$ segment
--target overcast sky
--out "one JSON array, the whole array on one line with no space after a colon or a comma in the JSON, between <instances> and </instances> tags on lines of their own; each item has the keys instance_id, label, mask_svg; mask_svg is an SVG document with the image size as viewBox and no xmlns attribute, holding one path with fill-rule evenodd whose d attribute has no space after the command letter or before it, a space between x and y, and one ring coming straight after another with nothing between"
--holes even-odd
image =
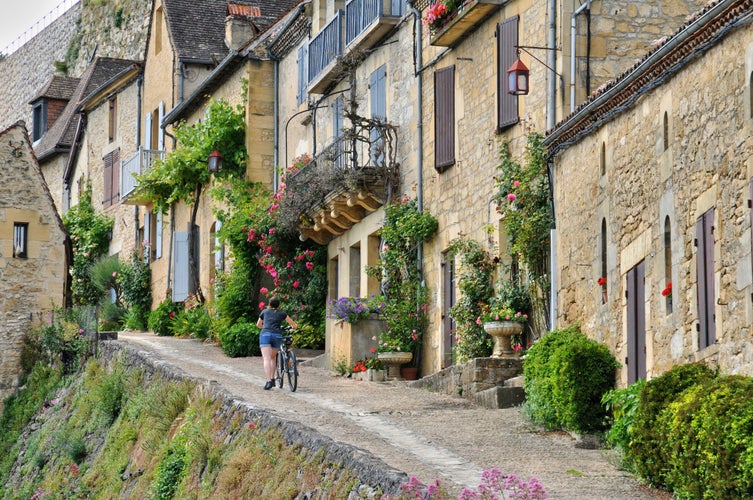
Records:
<instances>
[{"instance_id":1,"label":"overcast sky","mask_svg":"<svg viewBox=\"0 0 753 500\"><path fill-rule=\"evenodd\" d=\"M0 7L2 7L2 14L0 14L0 52L12 52L55 19L61 15L70 7L78 2L78 0L0 0ZM14 46L6 49L10 43Z\"/></svg>"}]
</instances>

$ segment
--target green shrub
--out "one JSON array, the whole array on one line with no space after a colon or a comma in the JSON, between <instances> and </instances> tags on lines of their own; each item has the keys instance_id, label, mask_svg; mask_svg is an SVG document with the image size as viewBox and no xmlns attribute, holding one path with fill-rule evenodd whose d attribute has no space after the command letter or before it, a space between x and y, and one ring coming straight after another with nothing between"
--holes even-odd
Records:
<instances>
[{"instance_id":1,"label":"green shrub","mask_svg":"<svg viewBox=\"0 0 753 500\"><path fill-rule=\"evenodd\" d=\"M666 487L670 459L673 453L672 445L667 438L667 429L658 426L660 415L685 389L715 378L717 374L705 365L701 364L678 365L666 373L647 382L640 394L639 404L634 417L631 440L627 452L629 459L635 463L636 470L640 476L653 485Z\"/></svg>"},{"instance_id":2,"label":"green shrub","mask_svg":"<svg viewBox=\"0 0 753 500\"><path fill-rule=\"evenodd\" d=\"M117 283L121 292L123 302L127 307L127 312L124 325L135 330L142 330L146 328L152 301L151 286L151 272L149 264L139 255L134 252L130 261L122 264L120 272L117 277Z\"/></svg>"},{"instance_id":3,"label":"green shrub","mask_svg":"<svg viewBox=\"0 0 753 500\"><path fill-rule=\"evenodd\" d=\"M176 315L173 326L174 335L179 336L190 336L195 338L204 339L209 337L212 324L212 319L206 309L200 306L187 308Z\"/></svg>"},{"instance_id":4,"label":"green shrub","mask_svg":"<svg viewBox=\"0 0 753 500\"><path fill-rule=\"evenodd\" d=\"M576 327L551 332L529 349L524 366L526 397L531 403L526 411L534 421L550 428L562 428L577 432L592 432L604 430L606 412L601 403L602 395L614 387L615 371L619 365L606 346L587 337Z\"/></svg>"},{"instance_id":5,"label":"green shrub","mask_svg":"<svg viewBox=\"0 0 753 500\"><path fill-rule=\"evenodd\" d=\"M174 335L174 326L176 316L182 311L183 307L181 303L173 302L167 298L154 310L149 314L148 323L148 328L158 335L163 336L169 336Z\"/></svg>"},{"instance_id":6,"label":"green shrub","mask_svg":"<svg viewBox=\"0 0 753 500\"><path fill-rule=\"evenodd\" d=\"M324 349L325 336L323 331L311 325L305 325L299 324L297 329L292 334L294 341L294 347L313 349Z\"/></svg>"},{"instance_id":7,"label":"green shrub","mask_svg":"<svg viewBox=\"0 0 753 500\"><path fill-rule=\"evenodd\" d=\"M126 396L126 391L124 375L122 369L116 369L111 372L104 375L100 384L96 386L96 406L102 414L107 425L115 421L120 413Z\"/></svg>"},{"instance_id":8,"label":"green shrub","mask_svg":"<svg viewBox=\"0 0 753 500\"><path fill-rule=\"evenodd\" d=\"M532 421L549 429L554 429L560 427L554 405L554 368L550 363L550 359L557 348L561 345L566 345L574 337L581 334L577 325L563 329L552 331L545 335L528 349L524 362L524 386L526 398L523 408L524 412Z\"/></svg>"},{"instance_id":9,"label":"green shrub","mask_svg":"<svg viewBox=\"0 0 753 500\"><path fill-rule=\"evenodd\" d=\"M260 354L259 341L259 335L260 331L255 324L241 321L217 333L223 352L231 357L240 357L251 356Z\"/></svg>"},{"instance_id":10,"label":"green shrub","mask_svg":"<svg viewBox=\"0 0 753 500\"><path fill-rule=\"evenodd\" d=\"M624 453L629 449L632 438L632 429L638 405L640 392L646 383L644 378L624 388L611 390L604 394L602 401L608 413L609 427L605 435L607 443L623 452L623 460L622 467L628 470L635 471L635 466L630 457Z\"/></svg>"}]
</instances>

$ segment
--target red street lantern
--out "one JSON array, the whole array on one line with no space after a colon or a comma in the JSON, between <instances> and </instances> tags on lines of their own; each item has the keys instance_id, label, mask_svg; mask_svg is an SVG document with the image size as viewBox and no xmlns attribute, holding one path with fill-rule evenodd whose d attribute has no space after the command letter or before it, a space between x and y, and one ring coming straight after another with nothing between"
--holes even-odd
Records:
<instances>
[{"instance_id":1,"label":"red street lantern","mask_svg":"<svg viewBox=\"0 0 753 500\"><path fill-rule=\"evenodd\" d=\"M216 173L220 171L222 167L223 161L223 155L216 149L209 154L208 160L208 167L211 172Z\"/></svg>"},{"instance_id":2,"label":"red street lantern","mask_svg":"<svg viewBox=\"0 0 753 500\"><path fill-rule=\"evenodd\" d=\"M529 70L522 61L518 58L507 70L508 78L508 93L514 95L527 95L529 91Z\"/></svg>"}]
</instances>

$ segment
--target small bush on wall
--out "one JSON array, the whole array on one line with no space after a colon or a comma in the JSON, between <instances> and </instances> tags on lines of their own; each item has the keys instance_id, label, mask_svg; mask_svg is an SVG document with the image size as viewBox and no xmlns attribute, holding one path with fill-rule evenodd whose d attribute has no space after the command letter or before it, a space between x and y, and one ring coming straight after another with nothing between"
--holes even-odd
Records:
<instances>
[{"instance_id":1,"label":"small bush on wall","mask_svg":"<svg viewBox=\"0 0 753 500\"><path fill-rule=\"evenodd\" d=\"M524 365L526 401L524 411L535 422L551 429L560 428L577 432L593 432L603 430L606 412L601 403L602 396L615 386L615 370L620 366L606 346L587 337L580 331L577 325L565 329L553 331L546 335L529 349Z\"/></svg>"}]
</instances>

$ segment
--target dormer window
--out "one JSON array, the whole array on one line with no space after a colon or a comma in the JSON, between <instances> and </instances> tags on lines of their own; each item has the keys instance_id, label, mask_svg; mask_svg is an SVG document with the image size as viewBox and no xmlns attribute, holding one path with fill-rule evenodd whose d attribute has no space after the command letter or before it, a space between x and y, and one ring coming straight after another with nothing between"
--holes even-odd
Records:
<instances>
[{"instance_id":1,"label":"dormer window","mask_svg":"<svg viewBox=\"0 0 753 500\"><path fill-rule=\"evenodd\" d=\"M46 102L43 98L33 105L33 119L32 140L35 142L42 138L42 137L47 130L47 107Z\"/></svg>"}]
</instances>

